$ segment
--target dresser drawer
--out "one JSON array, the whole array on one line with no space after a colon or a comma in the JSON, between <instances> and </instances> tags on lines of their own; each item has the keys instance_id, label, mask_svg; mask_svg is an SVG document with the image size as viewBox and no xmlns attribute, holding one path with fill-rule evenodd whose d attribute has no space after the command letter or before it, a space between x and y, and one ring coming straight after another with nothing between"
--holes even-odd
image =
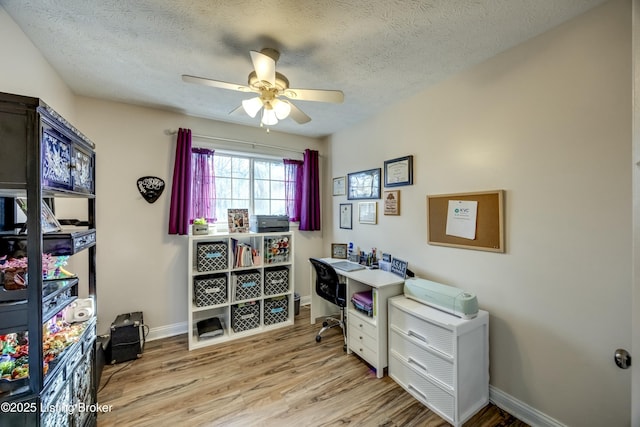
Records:
<instances>
[{"instance_id":1,"label":"dresser drawer","mask_svg":"<svg viewBox=\"0 0 640 427\"><path fill-rule=\"evenodd\" d=\"M389 325L394 326L405 335L411 336L429 346L451 357L454 355L454 335L453 331L415 316L411 313L403 311L391 304L389 307Z\"/></svg>"},{"instance_id":2,"label":"dresser drawer","mask_svg":"<svg viewBox=\"0 0 640 427\"><path fill-rule=\"evenodd\" d=\"M389 358L389 376L392 378L417 399L424 404L428 406L434 411L451 423L454 423L455 403L455 397L416 371L411 367L405 363L392 351Z\"/></svg>"},{"instance_id":3,"label":"dresser drawer","mask_svg":"<svg viewBox=\"0 0 640 427\"><path fill-rule=\"evenodd\" d=\"M371 341L369 337L365 335L362 336L363 340L353 335L348 338L349 342L349 349L353 352L357 354L368 362L373 366L377 366L378 353L376 349L375 342Z\"/></svg>"},{"instance_id":4,"label":"dresser drawer","mask_svg":"<svg viewBox=\"0 0 640 427\"><path fill-rule=\"evenodd\" d=\"M350 329L353 328L353 330L363 333L375 338L377 335L377 327L369 321L363 319L357 314L352 311L351 310L348 314L347 324L348 323Z\"/></svg>"},{"instance_id":5,"label":"dresser drawer","mask_svg":"<svg viewBox=\"0 0 640 427\"><path fill-rule=\"evenodd\" d=\"M454 363L453 359L443 354L426 347L421 341L413 337L405 334L392 325L390 328L389 343L389 351L395 351L397 356L407 364L411 366L417 371L422 373L426 376L431 376L453 390L454 386Z\"/></svg>"}]
</instances>

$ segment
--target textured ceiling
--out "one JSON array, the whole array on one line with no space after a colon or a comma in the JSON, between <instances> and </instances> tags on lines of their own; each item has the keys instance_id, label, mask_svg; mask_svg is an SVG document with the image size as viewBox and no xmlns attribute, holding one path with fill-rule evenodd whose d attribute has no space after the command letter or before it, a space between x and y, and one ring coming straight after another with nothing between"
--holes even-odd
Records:
<instances>
[{"instance_id":1,"label":"textured ceiling","mask_svg":"<svg viewBox=\"0 0 640 427\"><path fill-rule=\"evenodd\" d=\"M556 26L603 2L599 0L317 0L231 1L190 0L0 0L1 4L76 94L181 112L185 114L258 127L259 117L252 119L245 115L229 115L249 94L184 83L180 75L188 74L245 85L252 66L249 51L271 46L282 53L275 69L288 77L292 88L341 89L346 96L343 105L296 101L296 105L313 118L311 122L301 125L288 118L274 126L273 130L316 137L330 134L353 125L384 108L464 69Z\"/></svg>"}]
</instances>

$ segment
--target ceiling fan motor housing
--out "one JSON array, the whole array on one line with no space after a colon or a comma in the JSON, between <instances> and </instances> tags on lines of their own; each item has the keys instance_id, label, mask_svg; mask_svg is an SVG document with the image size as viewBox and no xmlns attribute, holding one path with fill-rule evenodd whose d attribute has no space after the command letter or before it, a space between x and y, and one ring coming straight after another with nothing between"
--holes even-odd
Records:
<instances>
[{"instance_id":1,"label":"ceiling fan motor housing","mask_svg":"<svg viewBox=\"0 0 640 427\"><path fill-rule=\"evenodd\" d=\"M248 86L255 90L260 91L267 89L274 89L277 93L281 93L289 88L289 81L285 76L278 72L275 73L275 85L273 86L268 81L259 80L255 71L252 71L248 77Z\"/></svg>"}]
</instances>

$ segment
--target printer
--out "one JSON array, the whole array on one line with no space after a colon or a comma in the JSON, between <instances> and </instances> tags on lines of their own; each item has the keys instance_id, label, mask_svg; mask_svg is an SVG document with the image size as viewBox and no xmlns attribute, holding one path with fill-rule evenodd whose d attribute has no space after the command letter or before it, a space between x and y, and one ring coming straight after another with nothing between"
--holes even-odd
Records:
<instances>
[{"instance_id":1,"label":"printer","mask_svg":"<svg viewBox=\"0 0 640 427\"><path fill-rule=\"evenodd\" d=\"M428 280L414 277L406 280L404 286L404 295L408 298L415 300L423 304L428 305L456 316L465 319L470 319L476 317L478 313L478 304L476 296L457 288Z\"/></svg>"},{"instance_id":2,"label":"printer","mask_svg":"<svg viewBox=\"0 0 640 427\"><path fill-rule=\"evenodd\" d=\"M278 232L289 231L289 219L287 215L253 215L250 219L250 231L263 233L266 232Z\"/></svg>"}]
</instances>

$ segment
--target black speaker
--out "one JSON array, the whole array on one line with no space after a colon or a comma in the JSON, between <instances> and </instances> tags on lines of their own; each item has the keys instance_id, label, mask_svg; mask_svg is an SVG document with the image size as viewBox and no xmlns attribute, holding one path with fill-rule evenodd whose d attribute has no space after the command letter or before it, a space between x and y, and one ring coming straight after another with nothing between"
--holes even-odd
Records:
<instances>
[{"instance_id":1,"label":"black speaker","mask_svg":"<svg viewBox=\"0 0 640 427\"><path fill-rule=\"evenodd\" d=\"M112 364L124 362L142 357L145 339L143 317L142 312L131 312L133 313L119 314L111 325L111 335L107 352L107 359Z\"/></svg>"}]
</instances>

